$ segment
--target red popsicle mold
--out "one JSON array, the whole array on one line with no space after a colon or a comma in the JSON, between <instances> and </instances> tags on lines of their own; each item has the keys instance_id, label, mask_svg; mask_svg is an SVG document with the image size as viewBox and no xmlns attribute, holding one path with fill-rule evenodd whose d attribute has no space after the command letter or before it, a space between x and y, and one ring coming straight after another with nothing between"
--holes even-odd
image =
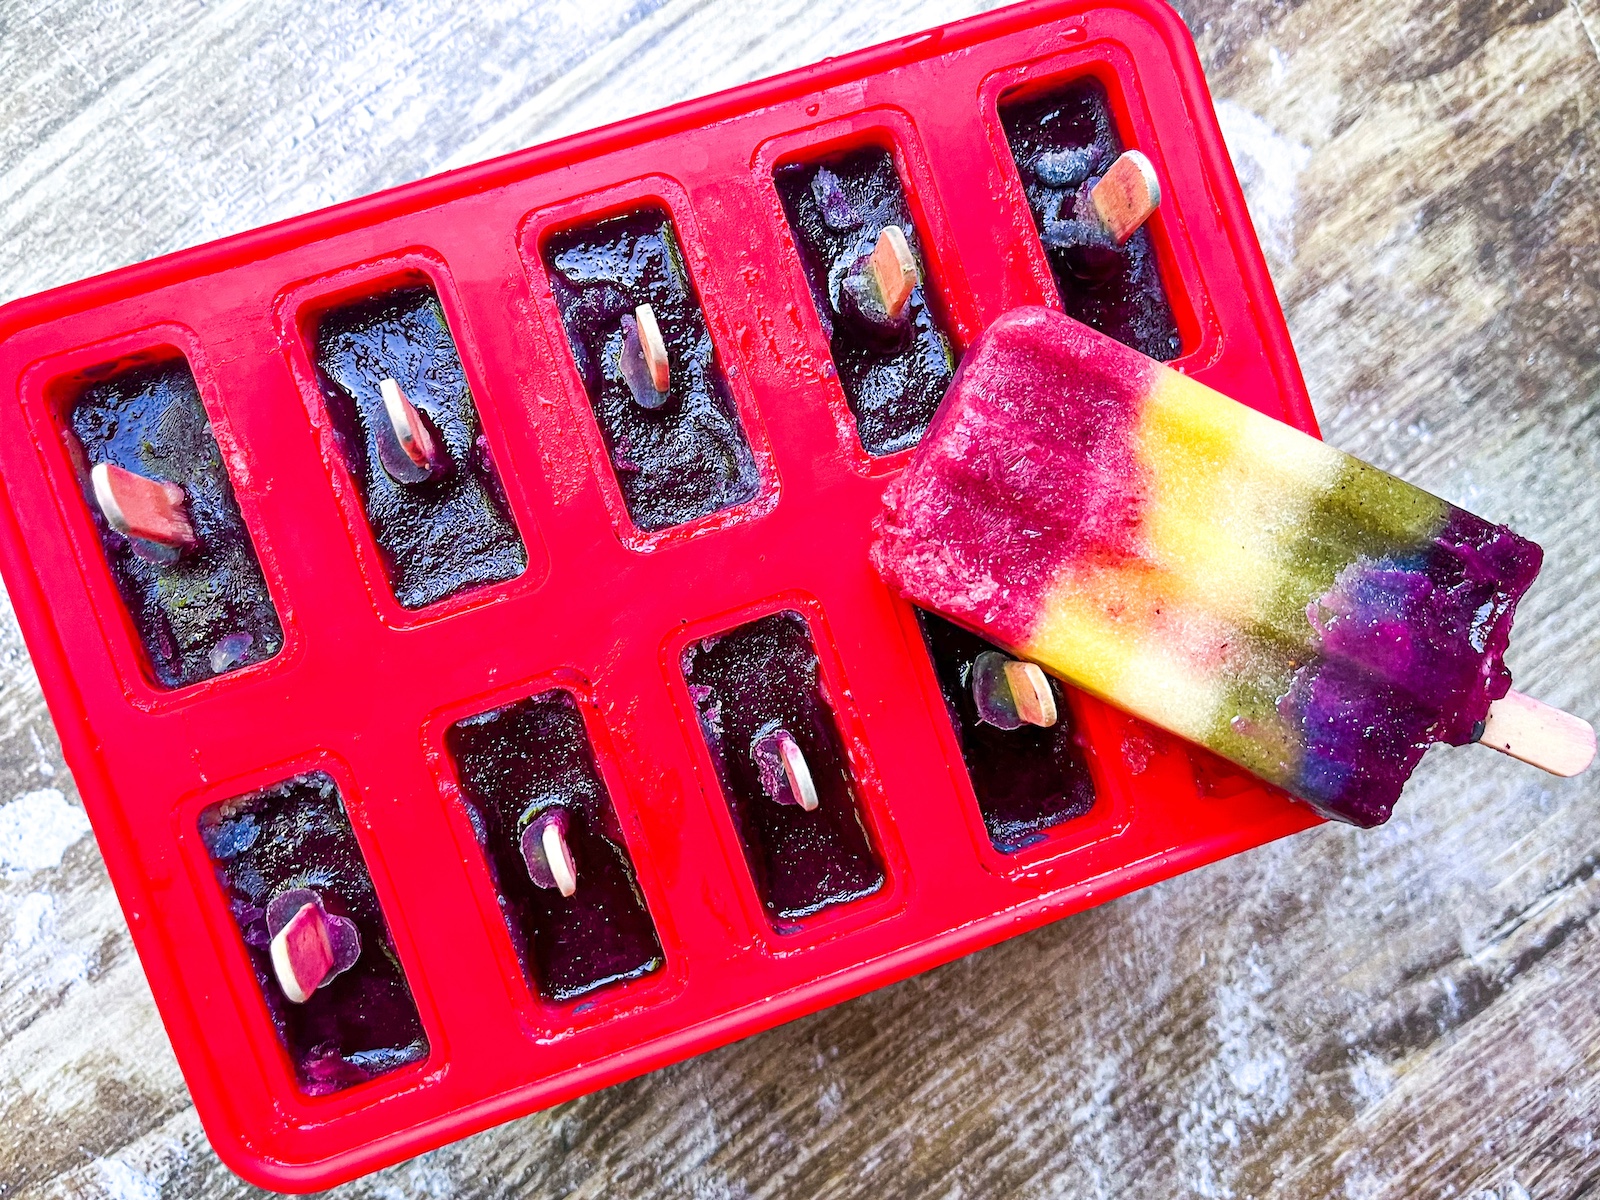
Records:
<instances>
[{"instance_id":1,"label":"red popsicle mold","mask_svg":"<svg viewBox=\"0 0 1600 1200\"><path fill-rule=\"evenodd\" d=\"M1001 96L1089 74L1105 84L1122 140L1154 163L1164 202L1149 224L1183 344L1178 369L1308 431L1314 418L1186 30L1155 0L1021 5L30 298L0 310L0 564L78 785L202 1121L222 1158L251 1181L280 1190L316 1189L847 998L1130 890L1313 824L1310 812L1211 762L1198 772L1182 746L1081 695L1070 702L1096 776L1096 806L1016 853L999 853L986 836L913 614L873 574L866 551L882 488L908 454L872 459L859 446L771 176L781 163L868 142L892 150L922 244L929 286L957 350L1006 308L1055 301L1055 290L996 111ZM286 634L275 657L176 691L156 687L109 570L64 429L66 405L108 366L183 355L191 365ZM298 1090L196 824L201 809L314 768L337 781L427 1032L427 1060L325 1097ZM396 603L322 403L306 337L316 312L410 281L431 283L449 321L529 564L519 577L410 611ZM683 526L648 534L631 524L555 308L539 250L547 233L644 200L670 213L761 476L756 499ZM565 1006L542 999L521 971L443 745L451 721L558 686L577 699L665 954L663 969ZM681 672L688 643L783 608L804 614L885 885L781 933L763 915Z\"/></svg>"}]
</instances>

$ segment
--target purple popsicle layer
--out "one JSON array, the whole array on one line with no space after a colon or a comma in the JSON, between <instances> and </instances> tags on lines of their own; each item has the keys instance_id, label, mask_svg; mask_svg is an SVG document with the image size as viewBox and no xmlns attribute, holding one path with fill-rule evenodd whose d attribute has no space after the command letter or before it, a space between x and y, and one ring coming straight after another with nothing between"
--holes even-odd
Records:
<instances>
[{"instance_id":1,"label":"purple popsicle layer","mask_svg":"<svg viewBox=\"0 0 1600 1200\"><path fill-rule=\"evenodd\" d=\"M1003 729L982 719L974 699L973 674L979 656L998 647L934 614L918 611L918 618L980 811L993 845L1003 852L1014 852L1040 839L1049 828L1086 814L1095 803L1094 787L1085 754L1076 741L1076 731L1060 683L1051 682L1060 719L1048 729L1026 724Z\"/></svg>"},{"instance_id":2,"label":"purple popsicle layer","mask_svg":"<svg viewBox=\"0 0 1600 1200\"><path fill-rule=\"evenodd\" d=\"M576 363L602 433L629 516L643 531L666 529L748 501L757 494L760 474L669 215L657 207L649 207L552 235L543 250L552 288ZM670 384L665 397L650 395L648 407L637 399L627 378L631 359L624 353L638 305L650 305L659 327L670 368Z\"/></svg>"},{"instance_id":3,"label":"purple popsicle layer","mask_svg":"<svg viewBox=\"0 0 1600 1200\"><path fill-rule=\"evenodd\" d=\"M1080 78L1042 95L1027 93L1002 102L1000 116L1063 306L1070 316L1162 362L1177 357L1182 341L1161 277L1150 231L1141 229L1119 247L1100 226L1089 203L1089 191L1125 148L1116 130L1106 89L1094 78Z\"/></svg>"},{"instance_id":4,"label":"purple popsicle layer","mask_svg":"<svg viewBox=\"0 0 1600 1200\"><path fill-rule=\"evenodd\" d=\"M182 358L125 370L87 386L71 410L70 423L86 468L95 463L112 463L141 476L181 486L198 544L179 553L114 530L90 494L90 504L112 574L137 629L156 682L173 689L267 659L281 650L284 635L191 369Z\"/></svg>"},{"instance_id":5,"label":"purple popsicle layer","mask_svg":"<svg viewBox=\"0 0 1600 1200\"><path fill-rule=\"evenodd\" d=\"M526 568L527 556L504 493L453 336L433 288L420 286L399 289L323 314L315 332L315 354L320 383L336 438L359 494L397 600L408 609L426 606L465 590L514 578ZM399 452L380 392L383 380L394 379L430 428L442 462L436 478L404 483L383 466L385 454Z\"/></svg>"}]
</instances>

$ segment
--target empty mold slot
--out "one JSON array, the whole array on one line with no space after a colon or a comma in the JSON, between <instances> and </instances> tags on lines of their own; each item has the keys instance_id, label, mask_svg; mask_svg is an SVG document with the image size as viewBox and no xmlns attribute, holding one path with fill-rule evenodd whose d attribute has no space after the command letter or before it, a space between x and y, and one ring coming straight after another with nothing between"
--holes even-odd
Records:
<instances>
[{"instance_id":1,"label":"empty mold slot","mask_svg":"<svg viewBox=\"0 0 1600 1200\"><path fill-rule=\"evenodd\" d=\"M458 722L447 733L447 746L455 762L476 833L494 875L506 921L524 967L538 989L552 1000L567 1001L613 983L639 978L661 967L664 959L656 931L639 888L607 788L597 767L580 709L568 692L555 690Z\"/></svg>"},{"instance_id":2,"label":"empty mold slot","mask_svg":"<svg viewBox=\"0 0 1600 1200\"><path fill-rule=\"evenodd\" d=\"M414 610L477 586L509 580L523 572L527 561L444 311L431 286L408 286L322 313L315 324L314 349L318 378L336 443L355 482L394 594L403 607Z\"/></svg>"},{"instance_id":3,"label":"empty mold slot","mask_svg":"<svg viewBox=\"0 0 1600 1200\"><path fill-rule=\"evenodd\" d=\"M987 832L996 849L1009 854L1037 840L1044 830L1087 813L1096 799L1086 758L1075 737L1075 730L1062 686L1054 678L1045 681L1051 692L1055 721L1047 727L1025 721L1010 728L981 717L977 693L980 655L1003 655L994 644L929 612L916 612Z\"/></svg>"},{"instance_id":4,"label":"empty mold slot","mask_svg":"<svg viewBox=\"0 0 1600 1200\"><path fill-rule=\"evenodd\" d=\"M267 659L283 648L283 633L192 372L183 358L126 369L84 388L69 409L70 442L112 575L132 618L156 682L171 689Z\"/></svg>"},{"instance_id":5,"label":"empty mold slot","mask_svg":"<svg viewBox=\"0 0 1600 1200\"><path fill-rule=\"evenodd\" d=\"M300 1086L310 1095L337 1091L425 1058L429 1046L358 845L333 779L320 772L313 772L204 810L198 824L252 962L272 1019L288 1051Z\"/></svg>"},{"instance_id":6,"label":"empty mold slot","mask_svg":"<svg viewBox=\"0 0 1600 1200\"><path fill-rule=\"evenodd\" d=\"M1100 235L1088 204L1088 191L1124 149L1115 128L1105 87L1094 78L1082 78L1042 95L1032 92L1001 101L1000 117L1067 314L1159 361L1168 361L1178 356L1182 341L1158 268L1155 250L1148 228L1141 228L1120 248Z\"/></svg>"},{"instance_id":7,"label":"empty mold slot","mask_svg":"<svg viewBox=\"0 0 1600 1200\"><path fill-rule=\"evenodd\" d=\"M864 827L835 716L822 687L818 661L804 618L796 611L782 611L691 644L684 652L682 666L707 744L758 892L769 915L776 920L794 920L877 891L886 877Z\"/></svg>"},{"instance_id":8,"label":"empty mold slot","mask_svg":"<svg viewBox=\"0 0 1600 1200\"><path fill-rule=\"evenodd\" d=\"M774 178L797 246L819 320L827 336L835 368L864 449L874 456L910 448L921 438L950 381L955 363L937 311L928 303L926 262L892 155L885 149L869 146L809 163L780 166ZM902 235L914 265L915 284L905 293L901 280L879 278L885 270L893 271L893 245L880 246L891 227Z\"/></svg>"},{"instance_id":9,"label":"empty mold slot","mask_svg":"<svg viewBox=\"0 0 1600 1200\"><path fill-rule=\"evenodd\" d=\"M570 346L594 412L630 518L641 529L654 532L741 504L757 495L760 476L669 216L660 207L647 208L556 233L545 244L544 257Z\"/></svg>"}]
</instances>

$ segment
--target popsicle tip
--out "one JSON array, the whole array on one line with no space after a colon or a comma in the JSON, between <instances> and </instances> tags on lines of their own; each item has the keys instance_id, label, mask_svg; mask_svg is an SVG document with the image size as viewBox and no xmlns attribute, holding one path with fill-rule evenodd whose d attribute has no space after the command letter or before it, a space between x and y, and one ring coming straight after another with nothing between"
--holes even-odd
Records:
<instances>
[{"instance_id":1,"label":"popsicle tip","mask_svg":"<svg viewBox=\"0 0 1600 1200\"><path fill-rule=\"evenodd\" d=\"M1119 246L1125 244L1156 210L1161 202L1160 182L1149 159L1139 150L1127 150L1118 157L1090 191L1090 199L1096 215L1106 231Z\"/></svg>"},{"instance_id":2,"label":"popsicle tip","mask_svg":"<svg viewBox=\"0 0 1600 1200\"><path fill-rule=\"evenodd\" d=\"M186 494L179 485L147 478L112 463L100 462L91 467L91 483L97 505L109 525L123 535L178 550L198 546L198 539L188 514Z\"/></svg>"},{"instance_id":3,"label":"popsicle tip","mask_svg":"<svg viewBox=\"0 0 1600 1200\"><path fill-rule=\"evenodd\" d=\"M917 264L903 229L899 225L891 224L881 229L869 260L869 266L884 308L890 320L898 320L904 311L919 280Z\"/></svg>"},{"instance_id":4,"label":"popsicle tip","mask_svg":"<svg viewBox=\"0 0 1600 1200\"><path fill-rule=\"evenodd\" d=\"M393 442L392 446L381 448L391 453L380 453L380 461L392 478L403 484L421 483L438 475L443 465L443 457L437 442L421 414L405 393L398 381L392 378L385 378L378 384ZM398 448L400 455L392 454L393 448Z\"/></svg>"},{"instance_id":5,"label":"popsicle tip","mask_svg":"<svg viewBox=\"0 0 1600 1200\"><path fill-rule=\"evenodd\" d=\"M531 880L537 887L556 890L564 898L571 898L577 890L576 864L567 837L570 819L564 808L554 807L538 815L522 833L520 849Z\"/></svg>"},{"instance_id":6,"label":"popsicle tip","mask_svg":"<svg viewBox=\"0 0 1600 1200\"><path fill-rule=\"evenodd\" d=\"M270 955L276 979L286 998L294 1004L304 1004L333 971L335 956L328 926L320 906L313 900L306 900L270 940Z\"/></svg>"},{"instance_id":7,"label":"popsicle tip","mask_svg":"<svg viewBox=\"0 0 1600 1200\"><path fill-rule=\"evenodd\" d=\"M653 307L647 303L638 306L635 311L641 354L651 382L657 392L664 393L669 392L671 375L668 353Z\"/></svg>"},{"instance_id":8,"label":"popsicle tip","mask_svg":"<svg viewBox=\"0 0 1600 1200\"><path fill-rule=\"evenodd\" d=\"M1589 767L1596 756L1596 736L1594 728L1584 719L1515 691L1492 703L1476 740L1492 749L1561 777L1575 776Z\"/></svg>"}]
</instances>

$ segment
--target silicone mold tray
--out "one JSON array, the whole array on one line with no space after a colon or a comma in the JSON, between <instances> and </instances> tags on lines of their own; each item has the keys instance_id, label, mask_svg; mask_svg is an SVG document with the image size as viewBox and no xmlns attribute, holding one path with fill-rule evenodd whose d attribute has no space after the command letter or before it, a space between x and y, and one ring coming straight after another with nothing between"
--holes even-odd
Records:
<instances>
[{"instance_id":1,"label":"silicone mold tray","mask_svg":"<svg viewBox=\"0 0 1600 1200\"><path fill-rule=\"evenodd\" d=\"M324 1187L478 1129L634 1075L854 995L1124 892L1315 823L1311 813L1085 697L1070 700L1097 794L1092 808L1007 853L987 835L913 610L880 584L865 553L883 488L911 451L873 458L856 435L773 176L785 164L870 144L893 154L943 328L957 352L1008 307L1060 301L998 113L1002 99L1089 75L1104 85L1120 139L1152 159L1166 198L1148 228L1180 337L1178 368L1306 430L1314 419L1186 30L1160 3L1022 5L18 302L0 312L0 549L6 581L145 969L208 1134L228 1164L256 1183L289 1191ZM158 687L112 576L64 434L68 400L111 365L182 355L192 370L284 634L280 652L186 687ZM426 1038L418 1061L325 1096L299 1087L199 829L201 814L219 803L319 771L337 786ZM438 294L526 560L519 573L417 608L398 603L312 369L311 322L330 307L419 283ZM672 219L755 471L748 498L688 523L648 530L632 522L564 330L543 251L562 229L644 206ZM530 985L502 915L445 737L458 720L557 688L576 703L662 951L658 969L562 1003ZM779 924L763 909L683 672L690 645L783 609L803 616L882 882L860 898Z\"/></svg>"}]
</instances>

